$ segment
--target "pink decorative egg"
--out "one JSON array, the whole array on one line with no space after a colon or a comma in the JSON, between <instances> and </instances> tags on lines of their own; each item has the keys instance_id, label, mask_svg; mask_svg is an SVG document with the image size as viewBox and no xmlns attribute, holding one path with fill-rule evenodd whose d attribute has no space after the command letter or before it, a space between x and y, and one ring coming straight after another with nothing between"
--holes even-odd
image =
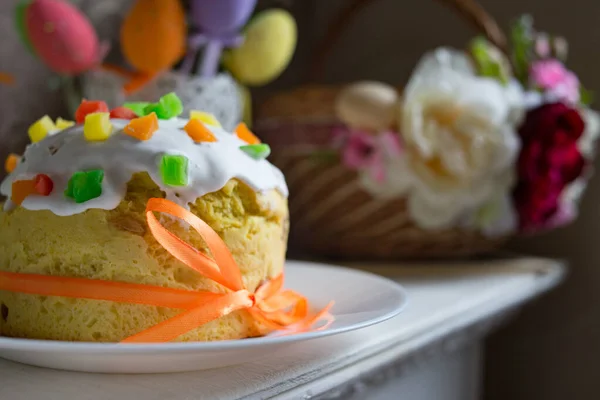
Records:
<instances>
[{"instance_id":1,"label":"pink decorative egg","mask_svg":"<svg viewBox=\"0 0 600 400\"><path fill-rule=\"evenodd\" d=\"M33 0L26 10L25 15L25 24L29 38L37 54L53 71L63 74L77 74L90 69L99 61L100 46L97 36L89 20L77 9L65 1L57 0Z\"/></svg>"}]
</instances>

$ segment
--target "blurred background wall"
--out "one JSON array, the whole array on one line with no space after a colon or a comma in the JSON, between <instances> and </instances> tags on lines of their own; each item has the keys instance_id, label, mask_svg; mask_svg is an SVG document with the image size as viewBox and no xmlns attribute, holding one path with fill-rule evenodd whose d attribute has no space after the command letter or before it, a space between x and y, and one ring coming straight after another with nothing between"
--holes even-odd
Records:
<instances>
[{"instance_id":1,"label":"blurred background wall","mask_svg":"<svg viewBox=\"0 0 600 400\"><path fill-rule=\"evenodd\" d=\"M571 274L564 285L522 313L517 321L490 339L486 358L486 398L491 400L574 399L596 399L600 390L597 369L593 367L600 354L600 209L600 172L592 182L583 202L583 212L577 223L546 236L515 241L510 247L518 251L567 259L571 266ZM323 80L334 84L359 79L377 79L399 85L405 82L417 60L426 50L442 45L463 46L472 35L471 30L459 18L433 0L378 0L356 20L330 57ZM21 153L27 140L25 128L42 114L65 115L61 94L48 87L49 72L19 44L13 23L13 9L18 0L1 0L0 5L0 71L15 73L18 80L15 86L0 86L0 160L10 152ZM570 42L569 67L576 71L587 87L600 93L600 0L480 0L505 28L512 17L525 12L536 15L536 26L541 30L564 35ZM334 15L347 0L279 0L292 8L299 22L300 35L299 48L292 66L276 83L258 93L260 98L269 90L283 89L303 83L303 74L317 42ZM118 16L109 4L118 4L118 8L125 8L130 0L76 0L96 14L95 21L102 37L115 36Z\"/></svg>"}]
</instances>

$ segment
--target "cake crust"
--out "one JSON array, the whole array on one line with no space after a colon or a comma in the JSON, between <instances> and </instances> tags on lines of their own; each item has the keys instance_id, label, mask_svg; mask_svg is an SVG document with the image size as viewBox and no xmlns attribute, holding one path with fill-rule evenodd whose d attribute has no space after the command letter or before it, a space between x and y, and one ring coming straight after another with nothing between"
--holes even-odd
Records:
<instances>
[{"instance_id":1,"label":"cake crust","mask_svg":"<svg viewBox=\"0 0 600 400\"><path fill-rule=\"evenodd\" d=\"M224 288L189 268L174 258L158 244L148 229L144 213L149 198L164 198L165 194L146 173L137 173L129 181L124 199L114 210L91 209L71 216L59 216L47 210L36 211L18 207L10 211L0 211L0 271L109 280L190 290L223 292ZM264 281L279 275L283 271L288 230L287 199L275 190L256 191L237 179L231 179L218 191L206 194L189 205L191 211L206 222L222 238L238 264L246 288L252 292ZM15 337L75 341L116 342L176 315L183 310L92 300L41 296L0 291L0 335ZM265 330L251 318L247 311L237 311L193 330L179 337L177 341L205 341L246 338L264 334ZM207 252L204 242L197 234L179 221L161 217L164 226L200 251Z\"/></svg>"}]
</instances>

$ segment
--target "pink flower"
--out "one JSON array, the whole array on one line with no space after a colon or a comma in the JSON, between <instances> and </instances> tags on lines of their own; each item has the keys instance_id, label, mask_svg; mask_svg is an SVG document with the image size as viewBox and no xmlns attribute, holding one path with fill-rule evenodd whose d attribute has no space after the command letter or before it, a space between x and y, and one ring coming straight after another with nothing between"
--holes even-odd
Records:
<instances>
[{"instance_id":1,"label":"pink flower","mask_svg":"<svg viewBox=\"0 0 600 400\"><path fill-rule=\"evenodd\" d=\"M530 74L532 82L535 86L548 92L555 100L568 102L575 105L579 100L579 82L577 77L573 72L569 70L559 61L554 59L548 60L541 60L532 64Z\"/></svg>"},{"instance_id":2,"label":"pink flower","mask_svg":"<svg viewBox=\"0 0 600 400\"><path fill-rule=\"evenodd\" d=\"M400 144L397 135L391 132L386 132L376 136L360 131L353 131L346 134L348 135L342 150L342 158L344 165L353 170L367 170L373 179L381 184L385 179L385 163L386 159L394 157L400 154L401 150Z\"/></svg>"},{"instance_id":3,"label":"pink flower","mask_svg":"<svg viewBox=\"0 0 600 400\"><path fill-rule=\"evenodd\" d=\"M547 35L540 35L536 38L535 43L535 51L538 56L544 58L548 57L550 54L550 44Z\"/></svg>"}]
</instances>

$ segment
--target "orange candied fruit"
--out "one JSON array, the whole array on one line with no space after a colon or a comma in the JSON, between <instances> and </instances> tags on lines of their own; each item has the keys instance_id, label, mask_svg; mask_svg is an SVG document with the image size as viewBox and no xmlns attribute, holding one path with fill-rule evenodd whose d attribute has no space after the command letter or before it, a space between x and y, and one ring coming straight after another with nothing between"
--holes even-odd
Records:
<instances>
[{"instance_id":1,"label":"orange candied fruit","mask_svg":"<svg viewBox=\"0 0 600 400\"><path fill-rule=\"evenodd\" d=\"M7 158L5 161L5 169L7 173L10 173L14 171L20 161L20 157L16 154L11 153Z\"/></svg>"},{"instance_id":2,"label":"orange candied fruit","mask_svg":"<svg viewBox=\"0 0 600 400\"><path fill-rule=\"evenodd\" d=\"M75 113L75 119L78 124L82 124L85 122L85 118L88 114L95 113L108 113L109 109L106 103L102 101L89 101L84 99L80 104Z\"/></svg>"},{"instance_id":3,"label":"orange candied fruit","mask_svg":"<svg viewBox=\"0 0 600 400\"><path fill-rule=\"evenodd\" d=\"M35 181L33 180L19 180L12 183L11 201L20 206L25 199L25 198L33 194L37 193Z\"/></svg>"},{"instance_id":4,"label":"orange candied fruit","mask_svg":"<svg viewBox=\"0 0 600 400\"><path fill-rule=\"evenodd\" d=\"M197 143L202 142L216 142L217 140L211 131L206 127L204 123L197 119L192 119L185 125L184 129L188 135L193 140Z\"/></svg>"},{"instance_id":5,"label":"orange candied fruit","mask_svg":"<svg viewBox=\"0 0 600 400\"><path fill-rule=\"evenodd\" d=\"M137 139L143 141L149 140L153 135L156 130L158 130L158 119L156 113L153 112L143 117L133 119L123 128L124 133Z\"/></svg>"},{"instance_id":6,"label":"orange candied fruit","mask_svg":"<svg viewBox=\"0 0 600 400\"><path fill-rule=\"evenodd\" d=\"M261 143L260 139L251 132L245 123L239 123L235 130L237 136L242 140L251 145L255 144L259 144Z\"/></svg>"}]
</instances>

